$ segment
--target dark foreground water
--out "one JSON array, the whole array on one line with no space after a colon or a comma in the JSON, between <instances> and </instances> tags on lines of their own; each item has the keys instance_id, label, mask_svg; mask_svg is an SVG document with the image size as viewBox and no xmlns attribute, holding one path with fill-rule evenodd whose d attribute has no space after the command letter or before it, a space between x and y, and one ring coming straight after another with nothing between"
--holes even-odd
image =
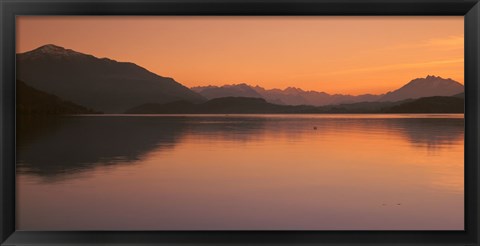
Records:
<instances>
[{"instance_id":1,"label":"dark foreground water","mask_svg":"<svg viewBox=\"0 0 480 246\"><path fill-rule=\"evenodd\" d=\"M461 115L198 115L194 116L76 116L53 119L21 119L18 132L17 179L17 229L23 230L464 230L464 119Z\"/></svg>"}]
</instances>

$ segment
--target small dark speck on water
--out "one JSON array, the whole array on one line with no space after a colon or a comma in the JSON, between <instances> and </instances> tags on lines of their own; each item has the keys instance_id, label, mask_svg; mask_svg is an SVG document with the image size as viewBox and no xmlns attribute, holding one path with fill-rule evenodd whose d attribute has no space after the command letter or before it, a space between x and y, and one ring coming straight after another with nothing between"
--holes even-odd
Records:
<instances>
[{"instance_id":1,"label":"small dark speck on water","mask_svg":"<svg viewBox=\"0 0 480 246\"><path fill-rule=\"evenodd\" d=\"M401 205L401 203L397 203L397 205Z\"/></svg>"},{"instance_id":2,"label":"small dark speck on water","mask_svg":"<svg viewBox=\"0 0 480 246\"><path fill-rule=\"evenodd\" d=\"M315 126L312 128L315 130L317 130L317 127Z\"/></svg>"}]
</instances>

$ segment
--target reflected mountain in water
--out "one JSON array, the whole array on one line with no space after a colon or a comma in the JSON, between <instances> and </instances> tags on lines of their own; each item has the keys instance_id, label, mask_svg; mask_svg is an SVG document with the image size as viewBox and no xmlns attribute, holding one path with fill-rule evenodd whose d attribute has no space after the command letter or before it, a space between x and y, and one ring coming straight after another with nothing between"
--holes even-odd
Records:
<instances>
[{"instance_id":1,"label":"reflected mountain in water","mask_svg":"<svg viewBox=\"0 0 480 246\"><path fill-rule=\"evenodd\" d=\"M393 121L388 121L387 126L398 131L400 133L414 146L426 147L431 150L438 148L447 147L458 141L464 140L464 118L448 119L420 118L422 119L403 118L405 119L397 119Z\"/></svg>"},{"instance_id":2,"label":"reflected mountain in water","mask_svg":"<svg viewBox=\"0 0 480 246\"><path fill-rule=\"evenodd\" d=\"M17 167L20 173L30 173L46 177L72 174L93 168L99 165L110 165L122 163L131 163L141 159L143 155L154 149L165 150L173 148L181 135L185 132L185 124L180 120L174 122L167 120L161 122L148 118L89 117L58 117L60 118L40 119L23 119L19 125L18 134L18 150L17 154L18 162Z\"/></svg>"},{"instance_id":3,"label":"reflected mountain in water","mask_svg":"<svg viewBox=\"0 0 480 246\"><path fill-rule=\"evenodd\" d=\"M446 147L463 139L464 118L360 118L301 116L260 116L218 115L216 116L135 117L119 116L81 116L44 119L40 118L19 118L17 163L18 173L35 175L53 181L60 178L68 178L74 174L84 172L100 166L126 164L134 164L152 152L169 151L186 141L196 140L201 141L243 142L249 145L267 138L272 139L286 137L293 141L308 141L310 137L324 134L355 133L399 136L406 139L413 147L433 149ZM344 146L348 148L355 146Z\"/></svg>"}]
</instances>

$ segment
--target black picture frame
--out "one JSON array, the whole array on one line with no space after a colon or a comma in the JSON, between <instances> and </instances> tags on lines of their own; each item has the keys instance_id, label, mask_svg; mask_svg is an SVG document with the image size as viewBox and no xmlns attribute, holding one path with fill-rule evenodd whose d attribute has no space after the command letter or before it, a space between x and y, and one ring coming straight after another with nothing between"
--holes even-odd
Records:
<instances>
[{"instance_id":1,"label":"black picture frame","mask_svg":"<svg viewBox=\"0 0 480 246\"><path fill-rule=\"evenodd\" d=\"M312 244L319 245L358 244L369 245L373 244L386 245L479 245L479 204L478 180L480 176L479 167L479 143L480 67L480 4L478 0L290 0L235 0L231 1L213 0L106 0L102 1L82 0L0 0L1 21L0 40L1 51L0 70L1 79L0 90L1 94L0 107L0 154L1 158L0 169L0 245L173 245L222 245L235 244L245 245ZM83 231L79 232L69 231L44 232L40 231L15 231L15 17L20 15L428 15L456 15L465 17L465 206L465 231L459 231Z\"/></svg>"}]
</instances>

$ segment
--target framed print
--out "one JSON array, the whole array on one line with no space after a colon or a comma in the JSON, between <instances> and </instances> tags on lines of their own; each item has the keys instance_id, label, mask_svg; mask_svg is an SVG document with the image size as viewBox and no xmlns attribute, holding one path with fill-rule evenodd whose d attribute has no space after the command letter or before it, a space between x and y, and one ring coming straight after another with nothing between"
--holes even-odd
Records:
<instances>
[{"instance_id":1,"label":"framed print","mask_svg":"<svg viewBox=\"0 0 480 246\"><path fill-rule=\"evenodd\" d=\"M76 245L283 244L405 244L478 245L478 165L480 4L476 0L364 1L161 1L19 1L1 0L1 69L1 245Z\"/></svg>"}]
</instances>

